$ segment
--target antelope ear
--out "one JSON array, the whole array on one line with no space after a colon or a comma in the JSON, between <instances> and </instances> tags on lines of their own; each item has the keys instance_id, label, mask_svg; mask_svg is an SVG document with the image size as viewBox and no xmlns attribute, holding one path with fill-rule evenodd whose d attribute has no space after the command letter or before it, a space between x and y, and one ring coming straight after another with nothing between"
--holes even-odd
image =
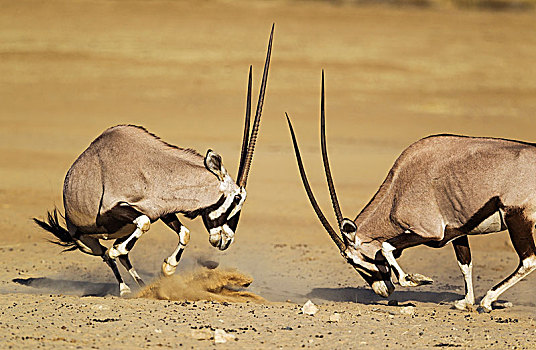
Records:
<instances>
[{"instance_id":1,"label":"antelope ear","mask_svg":"<svg viewBox=\"0 0 536 350\"><path fill-rule=\"evenodd\" d=\"M340 227L341 232L343 233L348 240L355 243L357 228L357 227L353 221L346 218L342 220Z\"/></svg>"},{"instance_id":2,"label":"antelope ear","mask_svg":"<svg viewBox=\"0 0 536 350\"><path fill-rule=\"evenodd\" d=\"M204 162L206 168L212 173L217 176L220 181L224 181L225 176L227 172L223 165L222 160L220 155L210 149L209 149L205 157Z\"/></svg>"}]
</instances>

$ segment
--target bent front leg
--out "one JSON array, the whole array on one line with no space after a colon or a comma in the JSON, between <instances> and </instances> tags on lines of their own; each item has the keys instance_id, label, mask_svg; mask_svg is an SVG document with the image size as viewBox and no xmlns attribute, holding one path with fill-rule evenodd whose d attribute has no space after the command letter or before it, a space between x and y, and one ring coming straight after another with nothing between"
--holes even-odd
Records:
<instances>
[{"instance_id":1,"label":"bent front leg","mask_svg":"<svg viewBox=\"0 0 536 350\"><path fill-rule=\"evenodd\" d=\"M173 253L169 257L165 259L162 265L162 272L164 276L170 276L174 274L178 265L180 259L185 248L189 242L190 238L190 233L188 229L179 221L175 214L169 214L161 218L166 225L172 229L178 234L179 238L179 242L177 247Z\"/></svg>"},{"instance_id":2,"label":"bent front leg","mask_svg":"<svg viewBox=\"0 0 536 350\"><path fill-rule=\"evenodd\" d=\"M465 288L465 298L460 300L455 301L454 305L456 309L463 310L471 310L475 302L472 279L472 264L471 253L467 236L462 236L452 241L453 246L460 269L464 278Z\"/></svg>"},{"instance_id":3,"label":"bent front leg","mask_svg":"<svg viewBox=\"0 0 536 350\"><path fill-rule=\"evenodd\" d=\"M430 278L420 274L406 274L399 265L394 257L393 253L396 249L394 246L387 242L382 242L382 253L385 258L389 264L393 269L398 280L400 285L406 287L412 287L427 284L433 283L433 280Z\"/></svg>"}]
</instances>

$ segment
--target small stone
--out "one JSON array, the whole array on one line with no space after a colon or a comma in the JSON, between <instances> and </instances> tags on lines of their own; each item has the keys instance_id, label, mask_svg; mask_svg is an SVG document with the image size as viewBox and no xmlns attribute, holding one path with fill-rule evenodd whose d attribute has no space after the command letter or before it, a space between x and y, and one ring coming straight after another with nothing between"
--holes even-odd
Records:
<instances>
[{"instance_id":1,"label":"small stone","mask_svg":"<svg viewBox=\"0 0 536 350\"><path fill-rule=\"evenodd\" d=\"M318 312L318 308L313 304L311 300L309 300L303 305L302 309L301 309L304 314L313 316Z\"/></svg>"},{"instance_id":2,"label":"small stone","mask_svg":"<svg viewBox=\"0 0 536 350\"><path fill-rule=\"evenodd\" d=\"M110 307L105 305L97 304L91 307L92 310L106 310L110 309Z\"/></svg>"},{"instance_id":3,"label":"small stone","mask_svg":"<svg viewBox=\"0 0 536 350\"><path fill-rule=\"evenodd\" d=\"M225 343L228 341L235 340L235 335L225 332L225 330L221 329L216 329L214 333L214 343L216 344Z\"/></svg>"},{"instance_id":4,"label":"small stone","mask_svg":"<svg viewBox=\"0 0 536 350\"><path fill-rule=\"evenodd\" d=\"M396 300L392 299L394 300L389 300L388 302L388 306L398 306L399 302L398 304L398 300Z\"/></svg>"},{"instance_id":5,"label":"small stone","mask_svg":"<svg viewBox=\"0 0 536 350\"><path fill-rule=\"evenodd\" d=\"M399 313L405 315L414 315L415 311L415 307L411 306L404 306L406 307L401 307Z\"/></svg>"},{"instance_id":6,"label":"small stone","mask_svg":"<svg viewBox=\"0 0 536 350\"><path fill-rule=\"evenodd\" d=\"M336 312L334 314L330 315L329 320L329 322L335 323L333 322L339 322L341 318L340 314Z\"/></svg>"},{"instance_id":7,"label":"small stone","mask_svg":"<svg viewBox=\"0 0 536 350\"><path fill-rule=\"evenodd\" d=\"M191 330L191 335L193 339L200 340L208 340L212 338L212 335L210 331L206 329L202 330Z\"/></svg>"}]
</instances>

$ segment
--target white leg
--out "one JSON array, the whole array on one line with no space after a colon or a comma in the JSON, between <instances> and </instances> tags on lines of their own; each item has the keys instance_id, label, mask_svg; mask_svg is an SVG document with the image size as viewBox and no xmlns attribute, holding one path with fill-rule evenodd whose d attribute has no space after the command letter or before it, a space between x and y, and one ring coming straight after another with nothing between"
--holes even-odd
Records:
<instances>
[{"instance_id":1,"label":"white leg","mask_svg":"<svg viewBox=\"0 0 536 350\"><path fill-rule=\"evenodd\" d=\"M117 246L111 246L106 253L111 259L115 259L121 255L126 255L129 251L126 246L133 240L137 240L143 233L147 232L150 228L150 219L146 215L142 215L134 220L133 222L136 226L135 231L128 237L129 238Z\"/></svg>"},{"instance_id":2,"label":"white leg","mask_svg":"<svg viewBox=\"0 0 536 350\"><path fill-rule=\"evenodd\" d=\"M190 233L188 229L183 225L182 225L178 234L179 236L179 243L177 247L173 253L169 257L165 259L162 265L162 272L164 276L170 276L175 273L178 262L183 251L189 242L190 238Z\"/></svg>"},{"instance_id":3,"label":"white leg","mask_svg":"<svg viewBox=\"0 0 536 350\"><path fill-rule=\"evenodd\" d=\"M536 269L536 258L534 255L523 260L519 267L512 275L502 282L497 286L489 290L481 301L480 305L482 309L482 311L489 312L492 310L491 304L498 299L499 296L526 276Z\"/></svg>"},{"instance_id":4,"label":"white leg","mask_svg":"<svg viewBox=\"0 0 536 350\"><path fill-rule=\"evenodd\" d=\"M123 282L119 284L120 289L120 296L122 297L126 295L131 293L131 290L126 283Z\"/></svg>"},{"instance_id":5,"label":"white leg","mask_svg":"<svg viewBox=\"0 0 536 350\"><path fill-rule=\"evenodd\" d=\"M433 282L433 280L425 276L418 274L406 274L401 268L394 257L393 252L396 248L387 242L382 242L382 253L391 267L395 270L400 286L411 287L422 285L425 284L429 284Z\"/></svg>"},{"instance_id":6,"label":"white leg","mask_svg":"<svg viewBox=\"0 0 536 350\"><path fill-rule=\"evenodd\" d=\"M472 280L472 262L467 265L462 264L458 262L461 271L464 278L466 295L464 299L456 301L454 305L457 309L462 310L471 309L475 302L474 298L474 294Z\"/></svg>"}]
</instances>

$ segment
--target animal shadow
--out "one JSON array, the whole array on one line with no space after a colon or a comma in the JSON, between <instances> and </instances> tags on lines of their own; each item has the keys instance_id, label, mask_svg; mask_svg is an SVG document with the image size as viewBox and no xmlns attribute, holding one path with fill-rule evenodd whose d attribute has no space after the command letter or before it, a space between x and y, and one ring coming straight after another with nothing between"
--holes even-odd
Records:
<instances>
[{"instance_id":1,"label":"animal shadow","mask_svg":"<svg viewBox=\"0 0 536 350\"><path fill-rule=\"evenodd\" d=\"M43 290L47 292L85 296L98 296L100 297L108 295L118 295L117 283L100 283L65 280L61 280L43 277L38 278L19 278L11 280L15 283Z\"/></svg>"},{"instance_id":2,"label":"animal shadow","mask_svg":"<svg viewBox=\"0 0 536 350\"><path fill-rule=\"evenodd\" d=\"M368 288L362 287L346 287L342 288L314 288L311 292L307 294L307 297L339 302L354 302L364 304L379 304L383 301L385 303L385 298L376 295L373 291ZM413 291L395 291L392 295L390 299L395 299L400 302L410 302L414 301L418 302L433 303L439 304L440 303L451 302L463 298L461 295L450 292Z\"/></svg>"}]
</instances>

